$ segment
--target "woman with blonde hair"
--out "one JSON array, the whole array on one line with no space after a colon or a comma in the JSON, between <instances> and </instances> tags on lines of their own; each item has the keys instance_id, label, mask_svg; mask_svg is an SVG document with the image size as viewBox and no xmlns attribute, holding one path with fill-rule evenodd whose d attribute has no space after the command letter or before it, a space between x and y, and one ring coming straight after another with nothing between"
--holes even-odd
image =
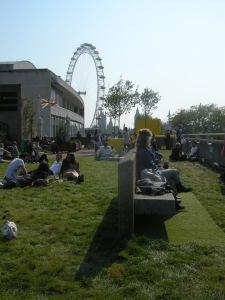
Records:
<instances>
[{"instance_id":1,"label":"woman with blonde hair","mask_svg":"<svg viewBox=\"0 0 225 300\"><path fill-rule=\"evenodd\" d=\"M171 187L175 194L179 193L180 192L188 192L192 190L191 188L185 188L181 183L179 173L176 169L163 169L158 166L155 161L155 156L150 146L152 134L150 130L145 128L139 131L139 133L137 141L137 152L136 156L137 166L137 179L141 177L142 171L146 169L150 169L166 179L167 182Z\"/></svg>"}]
</instances>

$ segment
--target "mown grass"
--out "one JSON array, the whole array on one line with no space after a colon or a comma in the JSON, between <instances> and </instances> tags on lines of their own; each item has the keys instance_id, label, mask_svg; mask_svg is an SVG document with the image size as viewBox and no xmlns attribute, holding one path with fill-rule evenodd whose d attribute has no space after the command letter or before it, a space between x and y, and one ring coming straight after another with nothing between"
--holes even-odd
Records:
<instances>
[{"instance_id":1,"label":"mown grass","mask_svg":"<svg viewBox=\"0 0 225 300\"><path fill-rule=\"evenodd\" d=\"M0 299L225 299L225 247L203 246L191 243L178 246L172 245L166 240L160 240L146 234L137 234L128 241L120 241L117 234L117 162L97 162L91 157L79 159L82 171L85 175L85 184L75 185L71 182L53 183L45 188L28 188L9 190L0 190L0 217L3 221L9 218L18 224L18 239L11 241L0 241ZM183 172L182 178L186 185L192 185L194 193L218 225L225 231L225 209L224 196L215 178L217 174L199 165L184 162L175 165ZM4 174L5 164L0 164L0 175Z\"/></svg>"},{"instance_id":2,"label":"mown grass","mask_svg":"<svg viewBox=\"0 0 225 300\"><path fill-rule=\"evenodd\" d=\"M181 176L182 180L186 186L190 186L193 188L193 192L197 198L207 210L210 214L213 219L220 228L225 232L225 189L224 185L219 184L218 181L219 174L215 171L197 162L174 162L169 165L174 167L180 171ZM164 151L164 157L168 158L169 151Z\"/></svg>"}]
</instances>

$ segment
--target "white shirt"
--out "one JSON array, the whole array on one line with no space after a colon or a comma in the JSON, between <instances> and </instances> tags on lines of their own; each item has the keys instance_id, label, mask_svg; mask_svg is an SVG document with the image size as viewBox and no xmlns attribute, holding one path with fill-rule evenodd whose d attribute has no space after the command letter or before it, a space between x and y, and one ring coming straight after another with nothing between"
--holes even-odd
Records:
<instances>
[{"instance_id":1,"label":"white shirt","mask_svg":"<svg viewBox=\"0 0 225 300\"><path fill-rule=\"evenodd\" d=\"M124 143L126 144L130 144L130 139L129 132L128 131L124 131L123 135L124 139Z\"/></svg>"},{"instance_id":2,"label":"white shirt","mask_svg":"<svg viewBox=\"0 0 225 300\"><path fill-rule=\"evenodd\" d=\"M113 156L113 154L111 146L108 145L107 147L103 146L100 147L99 153L99 157L102 158L108 158Z\"/></svg>"},{"instance_id":3,"label":"white shirt","mask_svg":"<svg viewBox=\"0 0 225 300\"><path fill-rule=\"evenodd\" d=\"M54 175L59 174L62 164L61 160L60 162L55 161L50 168L51 172L52 171Z\"/></svg>"},{"instance_id":4,"label":"white shirt","mask_svg":"<svg viewBox=\"0 0 225 300\"><path fill-rule=\"evenodd\" d=\"M197 146L193 146L195 147L192 147L189 155L190 157L196 155L198 151L198 147Z\"/></svg>"},{"instance_id":5,"label":"white shirt","mask_svg":"<svg viewBox=\"0 0 225 300\"><path fill-rule=\"evenodd\" d=\"M14 158L16 159L12 160L8 166L7 171L6 169L5 177L9 178L10 179L16 179L16 176L18 171L21 167L25 167L24 161L23 160L19 158Z\"/></svg>"}]
</instances>

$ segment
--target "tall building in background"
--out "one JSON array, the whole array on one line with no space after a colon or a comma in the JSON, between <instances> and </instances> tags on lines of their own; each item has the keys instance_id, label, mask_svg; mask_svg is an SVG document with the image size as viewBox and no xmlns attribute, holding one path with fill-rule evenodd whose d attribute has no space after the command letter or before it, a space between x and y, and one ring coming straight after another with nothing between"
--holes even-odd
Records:
<instances>
[{"instance_id":1,"label":"tall building in background","mask_svg":"<svg viewBox=\"0 0 225 300\"><path fill-rule=\"evenodd\" d=\"M138 108L137 107L136 112L134 118L134 127L135 129L136 120L138 117L139 115L140 117L140 113Z\"/></svg>"},{"instance_id":2,"label":"tall building in background","mask_svg":"<svg viewBox=\"0 0 225 300\"><path fill-rule=\"evenodd\" d=\"M81 97L74 89L58 76L48 69L37 69L31 62L25 61L17 62L0 62L0 124L6 128L7 134L11 139L19 141L25 138L30 138L29 134L25 135L25 127L27 123L27 106L33 109L34 121L36 125L32 135L55 137L60 126L65 125L68 129L68 133L70 137L75 136L78 130L82 133L84 132L84 103ZM42 109L40 103L41 98L48 100L56 101L56 105L52 106L49 105Z\"/></svg>"},{"instance_id":3,"label":"tall building in background","mask_svg":"<svg viewBox=\"0 0 225 300\"><path fill-rule=\"evenodd\" d=\"M100 129L102 133L106 133L106 113L102 111L104 110L101 108L99 108L99 122L98 120L99 125L99 129Z\"/></svg>"},{"instance_id":4,"label":"tall building in background","mask_svg":"<svg viewBox=\"0 0 225 300\"><path fill-rule=\"evenodd\" d=\"M110 120L107 126L107 134L110 134L111 135L114 131L112 119L111 117Z\"/></svg>"}]
</instances>

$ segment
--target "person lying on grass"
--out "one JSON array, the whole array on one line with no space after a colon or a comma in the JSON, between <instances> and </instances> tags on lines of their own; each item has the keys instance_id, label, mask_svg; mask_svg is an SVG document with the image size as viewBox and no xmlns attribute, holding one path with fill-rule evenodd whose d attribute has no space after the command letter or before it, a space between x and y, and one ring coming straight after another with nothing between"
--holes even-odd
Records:
<instances>
[{"instance_id":1,"label":"person lying on grass","mask_svg":"<svg viewBox=\"0 0 225 300\"><path fill-rule=\"evenodd\" d=\"M64 179L71 180L77 182L82 182L83 180L83 175L80 175L79 165L78 161L76 161L74 153L72 153L68 152L66 158L63 160L61 168L59 173Z\"/></svg>"},{"instance_id":2,"label":"person lying on grass","mask_svg":"<svg viewBox=\"0 0 225 300\"><path fill-rule=\"evenodd\" d=\"M191 191L191 188L187 188L183 186L180 179L179 172L175 169L164 169L160 166L158 166L155 162L155 157L153 152L151 149L150 145L151 141L151 137L152 135L150 130L146 129L142 129L139 131L139 135L137 141L137 151L136 155L137 169L137 179L141 178L141 174L143 170L148 169L152 170L150 171L161 176L163 181L164 178L170 186L173 191L175 195L180 192L187 192ZM177 202L177 208L183 208Z\"/></svg>"}]
</instances>

